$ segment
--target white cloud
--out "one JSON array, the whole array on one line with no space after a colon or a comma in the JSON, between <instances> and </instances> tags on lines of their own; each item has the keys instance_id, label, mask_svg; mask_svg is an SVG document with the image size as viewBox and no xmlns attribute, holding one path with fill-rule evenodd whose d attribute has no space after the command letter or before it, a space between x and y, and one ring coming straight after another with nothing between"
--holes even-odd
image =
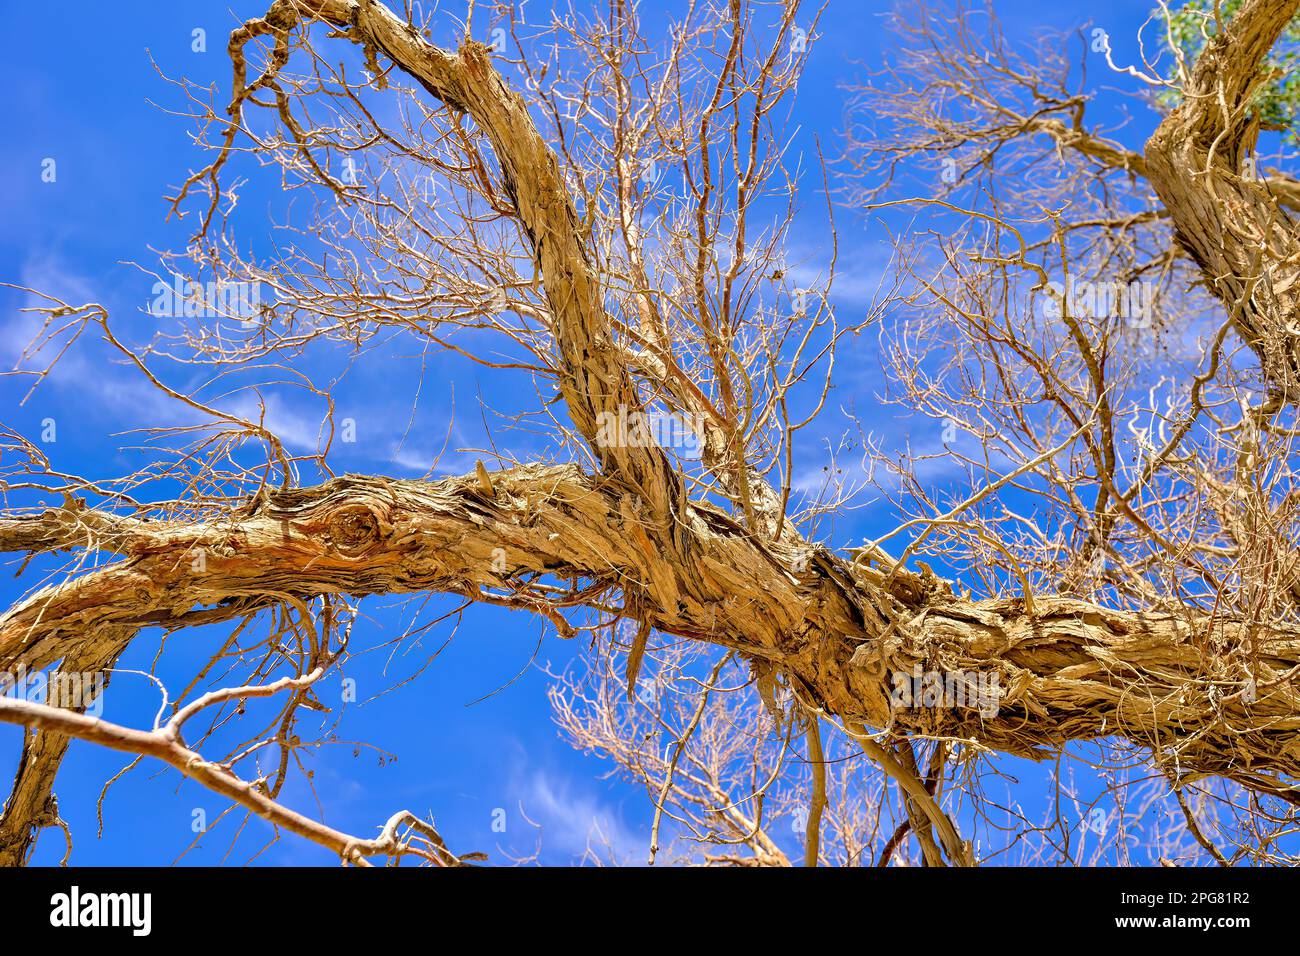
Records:
<instances>
[{"instance_id":1,"label":"white cloud","mask_svg":"<svg viewBox=\"0 0 1300 956\"><path fill-rule=\"evenodd\" d=\"M523 785L516 788L524 794L520 801L524 813L541 828L542 854L568 856L579 862L590 852L607 862L611 853L621 865L644 861L647 852L648 840L632 831L624 822L619 812L606 804L595 793L582 791L572 780L545 768L535 768L528 772Z\"/></svg>"}]
</instances>

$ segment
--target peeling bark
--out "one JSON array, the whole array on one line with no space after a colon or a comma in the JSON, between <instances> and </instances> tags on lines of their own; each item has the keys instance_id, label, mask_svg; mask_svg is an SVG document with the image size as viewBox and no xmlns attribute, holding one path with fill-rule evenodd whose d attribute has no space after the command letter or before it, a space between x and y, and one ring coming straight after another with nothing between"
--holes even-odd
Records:
<instances>
[{"instance_id":1,"label":"peeling bark","mask_svg":"<svg viewBox=\"0 0 1300 956\"><path fill-rule=\"evenodd\" d=\"M1248 0L1197 60L1182 103L1162 123L1145 146L1146 173L1153 188L1172 217L1177 242L1199 266L1211 290L1222 301L1241 337L1258 356L1265 380L1291 403L1300 402L1300 327L1295 324L1300 301L1300 231L1283 207L1295 190L1273 188L1268 181L1244 174L1260 130L1251 113L1251 100L1269 77L1261 62L1300 8L1299 0Z\"/></svg>"},{"instance_id":2,"label":"peeling bark","mask_svg":"<svg viewBox=\"0 0 1300 956\"><path fill-rule=\"evenodd\" d=\"M29 730L24 731L23 747L13 785L0 817L0 867L23 866L29 858L41 830L56 825L59 819L58 805L53 792L55 778L71 739L56 730ZM62 671L92 674L111 669L126 644L127 634L120 629L71 653L63 660ZM94 702L91 696L76 712L83 713ZM104 688L108 682L108 675L104 675Z\"/></svg>"},{"instance_id":3,"label":"peeling bark","mask_svg":"<svg viewBox=\"0 0 1300 956\"><path fill-rule=\"evenodd\" d=\"M495 473L491 498L473 475L431 483L347 476L314 488L273 493L248 517L221 524L141 522L115 544L125 560L40 591L0 617L0 668L46 666L82 646L86 625L127 630L174 623L196 613L235 615L256 597L391 594L439 591L484 598L486 589L508 592L511 578L530 572L585 579L640 593L644 618L661 631L736 649L761 673L784 673L796 690L834 717L908 732L952 736L992 750L1041 760L1070 742L1116 736L1152 751L1158 763L1183 776L1222 775L1261 791L1293 798L1292 787L1278 777L1300 774L1300 702L1284 676L1300 665L1300 636L1234 619L1118 611L1063 597L1036 596L1032 615L1020 599L962 601L933 576L899 573L886 591L881 577L818 548L806 566L806 546L761 543L719 510L697 504L684 515L693 561L685 563L655 547L633 497L609 479L584 475L576 467L526 467ZM900 709L890 702L896 676L917 668L998 677L997 715L966 707ZM494 548L505 552L504 571L493 572ZM204 572L192 569L201 548Z\"/></svg>"}]
</instances>

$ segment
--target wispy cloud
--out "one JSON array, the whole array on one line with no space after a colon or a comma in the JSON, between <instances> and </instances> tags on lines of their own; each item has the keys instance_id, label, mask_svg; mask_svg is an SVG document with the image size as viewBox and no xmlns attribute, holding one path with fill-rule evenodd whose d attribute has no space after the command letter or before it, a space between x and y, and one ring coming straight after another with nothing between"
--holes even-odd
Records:
<instances>
[{"instance_id":1,"label":"wispy cloud","mask_svg":"<svg viewBox=\"0 0 1300 956\"><path fill-rule=\"evenodd\" d=\"M889 291L892 271L889 252L878 243L865 241L845 242L843 236L829 299L838 306L856 308L869 308L879 302ZM790 288L822 288L829 275L829 246L819 237L817 242L795 244L788 250L785 281Z\"/></svg>"},{"instance_id":2,"label":"wispy cloud","mask_svg":"<svg viewBox=\"0 0 1300 956\"><path fill-rule=\"evenodd\" d=\"M622 864L634 863L644 858L647 851L647 838L634 832L624 821L618 810L605 803L599 794L553 768L521 767L519 771L523 778L515 790L523 794L520 803L528 817L541 828L542 853L548 857L566 857L576 862L593 856L608 862L610 857Z\"/></svg>"}]
</instances>

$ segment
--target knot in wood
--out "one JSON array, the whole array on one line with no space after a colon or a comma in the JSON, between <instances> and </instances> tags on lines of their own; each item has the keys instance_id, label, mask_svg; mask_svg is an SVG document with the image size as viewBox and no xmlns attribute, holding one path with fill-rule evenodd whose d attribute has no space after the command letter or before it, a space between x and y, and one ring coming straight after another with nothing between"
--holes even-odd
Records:
<instances>
[{"instance_id":1,"label":"knot in wood","mask_svg":"<svg viewBox=\"0 0 1300 956\"><path fill-rule=\"evenodd\" d=\"M326 520L323 535L326 541L339 552L350 557L361 555L378 543L384 533L382 520L370 506L360 504L342 507L330 514Z\"/></svg>"}]
</instances>

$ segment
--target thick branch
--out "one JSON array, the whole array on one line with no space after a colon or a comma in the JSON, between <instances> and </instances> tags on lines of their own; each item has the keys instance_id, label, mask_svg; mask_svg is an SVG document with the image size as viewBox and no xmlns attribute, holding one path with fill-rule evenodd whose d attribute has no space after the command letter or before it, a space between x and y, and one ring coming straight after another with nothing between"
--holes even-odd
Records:
<instances>
[{"instance_id":1,"label":"thick branch","mask_svg":"<svg viewBox=\"0 0 1300 956\"><path fill-rule=\"evenodd\" d=\"M59 819L57 802L54 797L53 788L58 769L70 743L69 737L55 730L31 730L24 734L23 746L13 786L0 818L0 866L23 866L29 857L41 829L55 825ZM110 669L126 644L120 633L104 641L90 641L63 660L61 670L67 674L96 674ZM82 710L92 705L98 686L92 681L84 686Z\"/></svg>"},{"instance_id":2,"label":"thick branch","mask_svg":"<svg viewBox=\"0 0 1300 956\"><path fill-rule=\"evenodd\" d=\"M1146 168L1151 185L1172 216L1177 240L1200 268L1210 288L1224 304L1241 336L1258 356L1267 381L1294 403L1300 400L1300 336L1295 321L1300 300L1300 286L1295 281L1300 261L1300 236L1295 223L1280 206L1289 194L1246 172L1259 130L1252 112L1252 98L1269 76L1261 62L1300 8L1300 0L1247 0L1221 33L1209 42L1196 64L1182 103L1164 120L1146 145Z\"/></svg>"},{"instance_id":3,"label":"thick branch","mask_svg":"<svg viewBox=\"0 0 1300 956\"><path fill-rule=\"evenodd\" d=\"M1221 616L1121 612L1066 598L1037 595L1030 614L1021 599L973 601L956 598L932 576L854 567L827 552L758 542L721 511L698 505L684 515L696 561L684 562L654 546L632 497L608 479L583 475L576 467L531 467L498 472L490 496L472 475L433 483L347 476L310 489L274 493L249 516L219 524L146 521L123 545L124 560L38 592L0 617L0 667L49 665L83 643L86 622L128 629L179 621L199 607L218 608L253 596L452 592L479 599L514 593L521 576L539 573L639 590L646 619L658 630L737 649L762 673L783 673L811 703L842 719L963 740L1004 752L1040 759L1070 742L1118 735L1153 751L1161 765L1185 775L1221 774L1258 789L1291 797L1289 778L1300 772L1300 701L1289 680L1300 663L1300 635ZM992 700L971 695L963 706L900 708L891 700L897 678L918 670L997 683Z\"/></svg>"},{"instance_id":4,"label":"thick branch","mask_svg":"<svg viewBox=\"0 0 1300 956\"><path fill-rule=\"evenodd\" d=\"M277 0L264 20L284 26L294 23L301 13L349 30L348 37L384 54L432 95L452 109L469 115L488 138L500 166L502 182L533 252L554 324L554 334L562 360L561 392L577 430L592 447L605 472L629 483L662 522L678 511L683 492L681 482L660 448L597 441L601 415L633 414L641 408L631 375L613 335L603 304L603 292L588 255L587 239L553 151L535 127L523 98L508 86L492 65L490 49L467 38L455 55L427 42L416 27L373 0Z\"/></svg>"}]
</instances>

